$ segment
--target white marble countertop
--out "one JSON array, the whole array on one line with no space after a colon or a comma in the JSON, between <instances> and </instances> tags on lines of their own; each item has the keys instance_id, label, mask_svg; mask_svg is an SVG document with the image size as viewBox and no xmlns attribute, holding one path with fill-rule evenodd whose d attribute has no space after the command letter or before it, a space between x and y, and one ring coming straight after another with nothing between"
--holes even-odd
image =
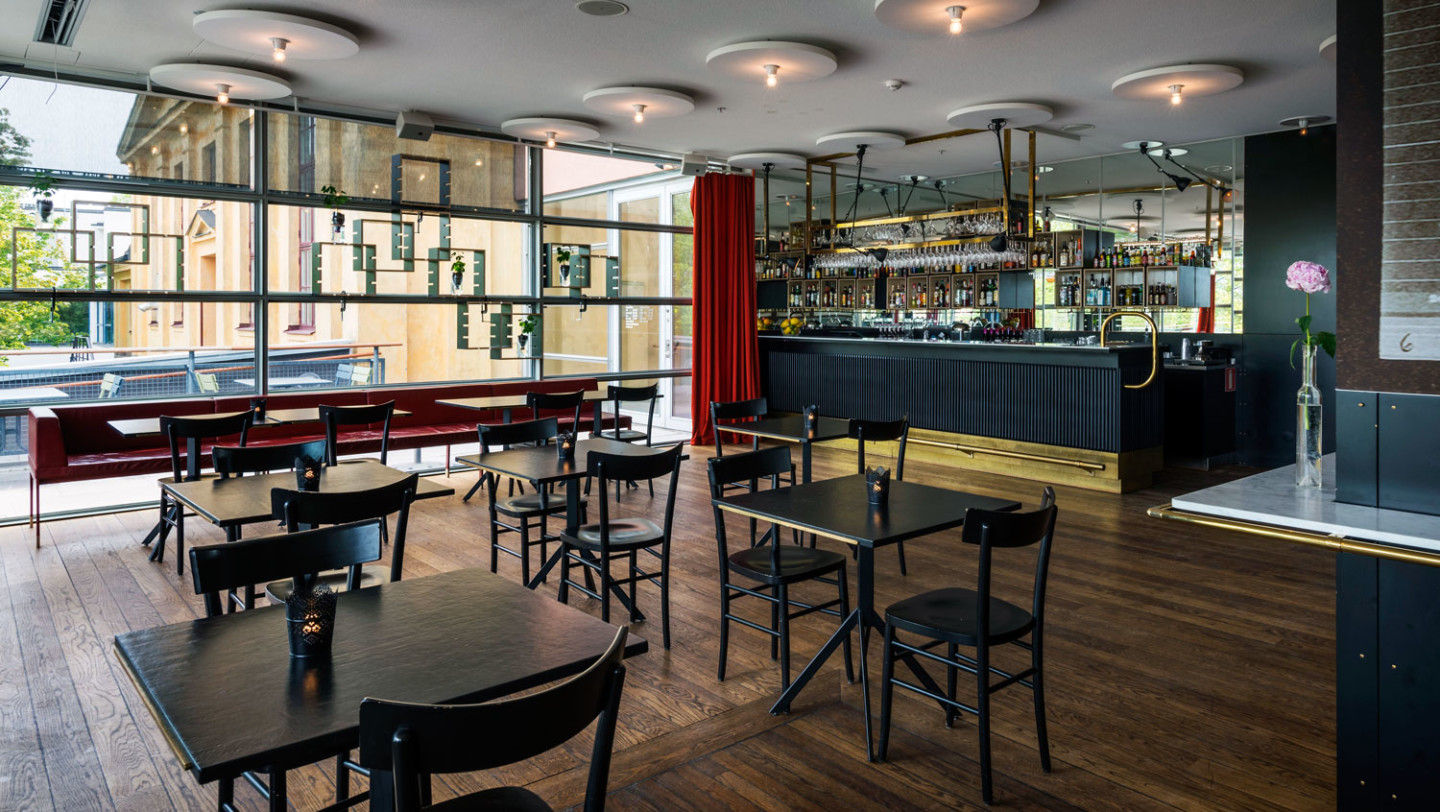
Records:
<instances>
[{"instance_id":1,"label":"white marble countertop","mask_svg":"<svg viewBox=\"0 0 1440 812\"><path fill-rule=\"evenodd\" d=\"M1324 457L1322 472L1323 488L1317 490L1295 488L1293 464L1174 498L1171 507L1183 511L1377 543L1440 552L1440 516L1339 503L1335 499L1334 454Z\"/></svg>"}]
</instances>

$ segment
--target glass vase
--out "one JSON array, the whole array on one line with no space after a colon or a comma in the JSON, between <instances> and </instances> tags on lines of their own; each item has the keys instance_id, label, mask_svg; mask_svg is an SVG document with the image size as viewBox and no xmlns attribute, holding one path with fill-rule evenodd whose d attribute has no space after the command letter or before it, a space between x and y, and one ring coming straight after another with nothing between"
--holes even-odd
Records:
<instances>
[{"instance_id":1,"label":"glass vase","mask_svg":"<svg viewBox=\"0 0 1440 812\"><path fill-rule=\"evenodd\" d=\"M1321 393L1316 383L1316 359L1318 346L1303 347L1302 358L1302 380L1297 396L1296 455L1295 473L1297 488L1320 488L1322 477L1321 470L1323 414Z\"/></svg>"}]
</instances>

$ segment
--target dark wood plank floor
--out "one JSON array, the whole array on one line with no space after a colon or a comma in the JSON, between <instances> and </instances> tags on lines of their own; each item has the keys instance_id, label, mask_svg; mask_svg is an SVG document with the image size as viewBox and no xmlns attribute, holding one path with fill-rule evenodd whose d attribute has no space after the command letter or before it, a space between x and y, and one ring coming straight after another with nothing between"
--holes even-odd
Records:
<instances>
[{"instance_id":1,"label":"dark wood plank floor","mask_svg":"<svg viewBox=\"0 0 1440 812\"><path fill-rule=\"evenodd\" d=\"M1040 771L1027 693L1003 692L994 702L997 806L1033 809L1328 809L1334 807L1333 557L1317 550L1147 518L1144 510L1177 494L1243 474L1170 472L1151 490L1119 497L1063 488L1048 607L1049 718L1055 770ZM890 763L865 762L859 689L832 666L801 696L788 717L768 715L780 678L763 635L735 628L727 681L715 680L718 597L713 527L705 486L702 448L682 473L673 566L673 650L660 648L656 590L641 593L653 621L632 628L653 641L652 652L631 662L613 762L612 809L980 809L975 726L971 718L947 730L934 706L898 694ZM199 617L203 607L170 566L151 564L138 544L155 517L148 511L47 523L39 552L22 526L0 533L0 809L213 809L215 792L183 772L113 654L112 637L120 632ZM482 539L484 498L466 506L457 498L420 503L413 514L405 578L489 563ZM584 736L564 748L496 773L447 777L437 785L437 798L500 783L525 783L561 808L582 800L589 743ZM893 551L879 552L877 602L880 606L925 589L972 581L974 554L952 533L908 544L910 576L901 578ZM1040 485L993 475L961 474L916 462L906 467L913 480L1035 502ZM333 793L332 771L316 766L291 774L291 803L302 810L323 806ZM832 618L808 618L794 624L797 669L834 627ZM1028 596L1029 560L1001 565L998 589ZM817 476L850 473L852 457L817 453ZM664 507L639 491L624 496L625 509L652 514ZM222 542L222 534L198 521L186 523L191 542ZM241 787L241 806L259 809L258 797ZM505 558L501 572L518 579L518 560ZM457 473L452 483L463 492L474 476ZM581 597L571 603L598 615L598 605Z\"/></svg>"}]
</instances>

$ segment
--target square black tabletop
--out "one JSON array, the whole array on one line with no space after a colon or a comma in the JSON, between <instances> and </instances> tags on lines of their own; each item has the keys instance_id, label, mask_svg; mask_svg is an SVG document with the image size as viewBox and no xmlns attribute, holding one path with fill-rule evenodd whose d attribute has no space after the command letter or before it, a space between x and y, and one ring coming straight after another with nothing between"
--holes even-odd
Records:
<instances>
[{"instance_id":1,"label":"square black tabletop","mask_svg":"<svg viewBox=\"0 0 1440 812\"><path fill-rule=\"evenodd\" d=\"M490 452L483 455L469 455L457 458L461 463L500 475L535 483L543 484L581 478L587 475L587 459L589 451L597 451L609 454L631 456L642 456L668 450L592 436L577 442L573 460L560 460L555 446L523 447Z\"/></svg>"},{"instance_id":2,"label":"square black tabletop","mask_svg":"<svg viewBox=\"0 0 1440 812\"><path fill-rule=\"evenodd\" d=\"M848 434L849 420L822 416L817 419L817 430L814 436L810 436L805 429L804 417L800 415L784 415L767 417L752 421L733 422L722 422L716 427L721 430L782 441L803 442L825 441L845 438Z\"/></svg>"},{"instance_id":3,"label":"square black tabletop","mask_svg":"<svg viewBox=\"0 0 1440 812\"><path fill-rule=\"evenodd\" d=\"M288 470L274 473L222 479L217 476L207 476L195 481L177 482L170 478L161 480L162 489L207 520L221 527L229 527L265 521L272 518L270 493L273 488L296 488L295 472ZM358 491L382 487L403 480L410 474L369 459L343 461L339 465L322 467L319 489L323 491ZM416 500L453 495L454 489L421 477L417 486Z\"/></svg>"},{"instance_id":4,"label":"square black tabletop","mask_svg":"<svg viewBox=\"0 0 1440 812\"><path fill-rule=\"evenodd\" d=\"M120 419L107 421L107 424L119 434L126 437L156 436L161 434L159 417ZM181 415L179 417L212 419L233 417L244 412L227 412L216 414L206 413Z\"/></svg>"},{"instance_id":5,"label":"square black tabletop","mask_svg":"<svg viewBox=\"0 0 1440 812\"><path fill-rule=\"evenodd\" d=\"M617 628L478 567L386 584L339 594L332 653L313 663L289 657L284 607L275 606L126 633L115 637L116 651L182 761L202 783L270 765L288 769L315 762L358 744L359 706L366 697L429 703L483 702L579 673L606 652ZM627 657L646 652L648 642L631 634L626 647Z\"/></svg>"},{"instance_id":6,"label":"square black tabletop","mask_svg":"<svg viewBox=\"0 0 1440 812\"><path fill-rule=\"evenodd\" d=\"M1018 510L1019 502L902 481L891 481L887 504L883 508L869 505L865 475L855 474L789 487L735 495L711 500L721 509L861 546L880 546L926 535L963 525L966 511L971 508L999 511Z\"/></svg>"}]
</instances>

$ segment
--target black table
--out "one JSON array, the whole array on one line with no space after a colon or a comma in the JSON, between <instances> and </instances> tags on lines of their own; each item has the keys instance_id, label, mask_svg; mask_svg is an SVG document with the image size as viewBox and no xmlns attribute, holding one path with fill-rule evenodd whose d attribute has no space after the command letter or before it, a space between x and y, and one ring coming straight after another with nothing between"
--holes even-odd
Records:
<instances>
[{"instance_id":1,"label":"black table","mask_svg":"<svg viewBox=\"0 0 1440 812\"><path fill-rule=\"evenodd\" d=\"M226 531L227 540L236 540L243 525L272 520L270 491L275 487L293 489L296 485L295 472L288 471L223 479L213 475L192 481L177 482L172 478L161 479L161 488L173 499ZM411 474L383 465L374 459L343 461L336 466L324 466L321 471L319 490L323 492L369 490L402 481ZM421 477L417 485L416 500L453 495L454 489Z\"/></svg>"},{"instance_id":2,"label":"black table","mask_svg":"<svg viewBox=\"0 0 1440 812\"><path fill-rule=\"evenodd\" d=\"M1021 506L1018 502L901 481L891 481L887 507L877 509L868 504L865 475L857 474L828 480L713 499L712 504L725 511L855 545L858 554L856 606L831 637L774 704L771 713L788 713L792 701L857 626L861 635L859 651L868 756L874 760L866 650L869 630L883 631L883 620L874 608L874 549L963 525L967 509L1014 510Z\"/></svg>"},{"instance_id":3,"label":"black table","mask_svg":"<svg viewBox=\"0 0 1440 812\"><path fill-rule=\"evenodd\" d=\"M817 419L817 431L812 435L806 429L803 415L786 415L784 416L768 417L746 422L723 422L713 428L717 430L787 442L800 443L802 456L801 475L803 483L812 482L812 443L846 438L848 434L848 420L821 416Z\"/></svg>"},{"instance_id":4,"label":"black table","mask_svg":"<svg viewBox=\"0 0 1440 812\"><path fill-rule=\"evenodd\" d=\"M275 606L126 633L115 637L116 651L179 759L202 782L236 780L245 770L294 769L358 746L360 702L367 697L427 703L468 703L488 701L579 673L605 653L616 629L578 610L552 601L482 569L467 569L339 594L335 638L330 657L313 663L289 658L284 607ZM388 774L376 773L371 778L371 809L388 809L393 797ZM627 657L646 652L649 643L632 635L625 649Z\"/></svg>"},{"instance_id":5,"label":"black table","mask_svg":"<svg viewBox=\"0 0 1440 812\"><path fill-rule=\"evenodd\" d=\"M513 410L519 408L528 408L527 395L500 395L436 400L437 405L450 406L479 411L499 410L502 414L503 423L512 423ZM598 433L603 425L603 404L610 401L605 392L593 391L584 391L582 398L582 403L592 404L593 418L592 431ZM578 425L575 430L580 430Z\"/></svg>"}]
</instances>

